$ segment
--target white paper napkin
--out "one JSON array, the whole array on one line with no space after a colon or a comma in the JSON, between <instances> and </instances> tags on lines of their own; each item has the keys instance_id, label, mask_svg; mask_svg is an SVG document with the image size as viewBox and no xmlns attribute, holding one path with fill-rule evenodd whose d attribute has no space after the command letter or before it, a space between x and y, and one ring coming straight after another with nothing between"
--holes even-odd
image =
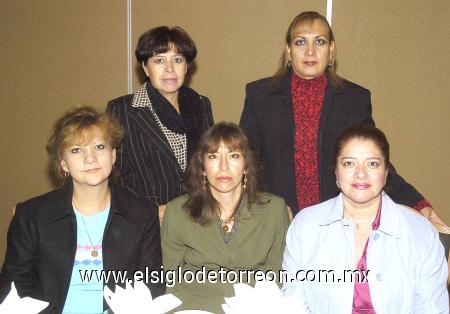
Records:
<instances>
[{"instance_id":1,"label":"white paper napkin","mask_svg":"<svg viewBox=\"0 0 450 314\"><path fill-rule=\"evenodd\" d=\"M283 296L280 290L275 282L262 281L258 281L253 289L249 284L238 283L240 284L234 284L235 296L230 298L225 298L225 304L222 304L222 308L226 314L237 314L260 313L266 313L301 314L306 312L301 302L295 298Z\"/></svg>"},{"instance_id":2,"label":"white paper napkin","mask_svg":"<svg viewBox=\"0 0 450 314\"><path fill-rule=\"evenodd\" d=\"M39 300L28 297L20 298L15 287L14 283L11 283L11 290L5 299L0 305L0 313L5 314L34 314L38 313L47 307L49 303L44 301Z\"/></svg>"},{"instance_id":3,"label":"white paper napkin","mask_svg":"<svg viewBox=\"0 0 450 314\"><path fill-rule=\"evenodd\" d=\"M147 286L142 282L135 282L133 288L128 281L124 289L117 285L113 293L106 285L104 288L104 297L111 310L116 314L127 314L131 313L138 314L163 314L179 306L183 302L171 294L169 294L158 297L153 300L151 293Z\"/></svg>"}]
</instances>

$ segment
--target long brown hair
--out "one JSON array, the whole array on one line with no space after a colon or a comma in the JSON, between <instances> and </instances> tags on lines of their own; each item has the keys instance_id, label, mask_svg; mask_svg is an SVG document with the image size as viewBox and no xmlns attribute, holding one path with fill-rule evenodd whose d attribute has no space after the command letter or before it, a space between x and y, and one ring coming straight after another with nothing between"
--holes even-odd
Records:
<instances>
[{"instance_id":1,"label":"long brown hair","mask_svg":"<svg viewBox=\"0 0 450 314\"><path fill-rule=\"evenodd\" d=\"M286 55L285 46L291 44L292 38L293 33L297 27L301 24L307 28L311 28L315 20L320 20L327 26L328 30L328 35L330 42L334 42L335 46L336 47L334 34L326 18L317 12L313 11L305 11L296 16L292 21L289 26L285 36L285 43L284 43L280 59L279 67L272 79L269 86L273 89L278 87L283 78L286 74L290 70L288 66L288 60ZM335 65L330 68L328 66L325 70L326 75L331 81L334 86L339 87L342 83L342 79L336 74L335 69ZM333 60L335 59L336 51L335 47L333 55Z\"/></svg>"},{"instance_id":2,"label":"long brown hair","mask_svg":"<svg viewBox=\"0 0 450 314\"><path fill-rule=\"evenodd\" d=\"M258 169L254 155L250 147L249 140L241 129L235 123L221 122L216 124L203 134L190 161L186 172L187 176L184 186L185 191L189 197L183 206L184 210L188 213L193 220L201 225L209 225L216 216L221 206L211 193L209 183L205 185L203 177L204 167L204 159L207 153L216 153L221 143L222 143L231 150L240 150L244 159L247 179L246 186L241 197L245 195L247 199L249 208L252 203L263 203L261 196L258 192Z\"/></svg>"}]
</instances>

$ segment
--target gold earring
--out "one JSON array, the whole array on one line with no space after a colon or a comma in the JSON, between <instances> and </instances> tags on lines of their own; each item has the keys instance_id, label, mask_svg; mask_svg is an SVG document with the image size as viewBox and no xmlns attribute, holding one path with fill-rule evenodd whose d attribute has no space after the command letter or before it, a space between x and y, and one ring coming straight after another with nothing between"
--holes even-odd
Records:
<instances>
[{"instance_id":1,"label":"gold earring","mask_svg":"<svg viewBox=\"0 0 450 314\"><path fill-rule=\"evenodd\" d=\"M203 188L204 192L206 190L207 178L205 174L203 174L202 181Z\"/></svg>"},{"instance_id":2,"label":"gold earring","mask_svg":"<svg viewBox=\"0 0 450 314\"><path fill-rule=\"evenodd\" d=\"M339 186L339 182L340 181L336 180L336 184L339 190L341 189L340 184Z\"/></svg>"},{"instance_id":3,"label":"gold earring","mask_svg":"<svg viewBox=\"0 0 450 314\"><path fill-rule=\"evenodd\" d=\"M245 190L246 189L247 181L247 174L248 173L244 172L243 183L243 189Z\"/></svg>"}]
</instances>

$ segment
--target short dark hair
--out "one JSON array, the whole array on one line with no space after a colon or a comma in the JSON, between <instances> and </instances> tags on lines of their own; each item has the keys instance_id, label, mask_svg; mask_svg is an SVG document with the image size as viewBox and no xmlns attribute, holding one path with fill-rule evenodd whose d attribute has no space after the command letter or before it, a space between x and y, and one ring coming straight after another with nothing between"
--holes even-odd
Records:
<instances>
[{"instance_id":1,"label":"short dark hair","mask_svg":"<svg viewBox=\"0 0 450 314\"><path fill-rule=\"evenodd\" d=\"M138 63L142 63L147 64L148 59L157 54L168 52L173 47L175 48L176 52L181 54L185 57L189 66L193 61L197 54L197 49L194 42L187 32L180 27L176 26L172 28L165 26L160 26L151 29L141 35L136 48L135 53Z\"/></svg>"},{"instance_id":2,"label":"short dark hair","mask_svg":"<svg viewBox=\"0 0 450 314\"><path fill-rule=\"evenodd\" d=\"M66 178L62 169L60 163L64 149L75 144L83 143L89 140L94 128L98 128L104 137L104 139L113 149L118 149L123 136L123 130L118 121L108 113L103 112L99 113L94 108L87 106L81 106L65 113L62 117L58 119L53 128L53 132L47 142L46 149L49 157L50 169L53 179L60 183L65 183Z\"/></svg>"},{"instance_id":3,"label":"short dark hair","mask_svg":"<svg viewBox=\"0 0 450 314\"><path fill-rule=\"evenodd\" d=\"M221 122L216 124L203 134L198 143L195 151L189 163L187 170L187 178L184 184L185 190L189 196L188 200L183 207L193 220L202 225L209 225L217 213L219 206L217 200L215 200L210 191L209 184L205 189L203 181L204 161L206 154L216 152L222 142L231 150L240 150L245 162L245 168L247 177L246 188L244 192L247 198L249 207L253 203L262 203L258 190L258 167L248 139L240 127L233 123L225 122Z\"/></svg>"},{"instance_id":4,"label":"short dark hair","mask_svg":"<svg viewBox=\"0 0 450 314\"><path fill-rule=\"evenodd\" d=\"M333 167L334 171L337 168L338 157L341 153L343 148L349 141L353 139L358 138L371 141L377 146L381 153L385 164L387 169L389 166L389 144L385 135L381 130L372 125L368 124L357 124L350 127L341 132L336 141L334 152Z\"/></svg>"}]
</instances>

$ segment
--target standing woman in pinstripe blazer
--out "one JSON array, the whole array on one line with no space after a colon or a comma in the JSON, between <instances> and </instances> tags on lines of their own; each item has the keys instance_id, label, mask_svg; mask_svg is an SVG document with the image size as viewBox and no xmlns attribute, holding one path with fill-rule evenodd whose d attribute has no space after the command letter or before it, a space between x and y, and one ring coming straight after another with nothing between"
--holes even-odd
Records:
<instances>
[{"instance_id":1,"label":"standing woman in pinstripe blazer","mask_svg":"<svg viewBox=\"0 0 450 314\"><path fill-rule=\"evenodd\" d=\"M119 182L136 195L149 199L159 206L159 215L161 220L167 202L181 195L181 185L187 163L200 136L213 124L211 105L208 98L183 85L186 74L197 53L195 44L188 34L180 27L160 26L149 30L140 36L135 53L137 60L141 65L147 79L145 84L133 94L123 96L109 102L107 108L119 121L125 131L124 140L118 153L116 165L120 173Z\"/></svg>"}]
</instances>

